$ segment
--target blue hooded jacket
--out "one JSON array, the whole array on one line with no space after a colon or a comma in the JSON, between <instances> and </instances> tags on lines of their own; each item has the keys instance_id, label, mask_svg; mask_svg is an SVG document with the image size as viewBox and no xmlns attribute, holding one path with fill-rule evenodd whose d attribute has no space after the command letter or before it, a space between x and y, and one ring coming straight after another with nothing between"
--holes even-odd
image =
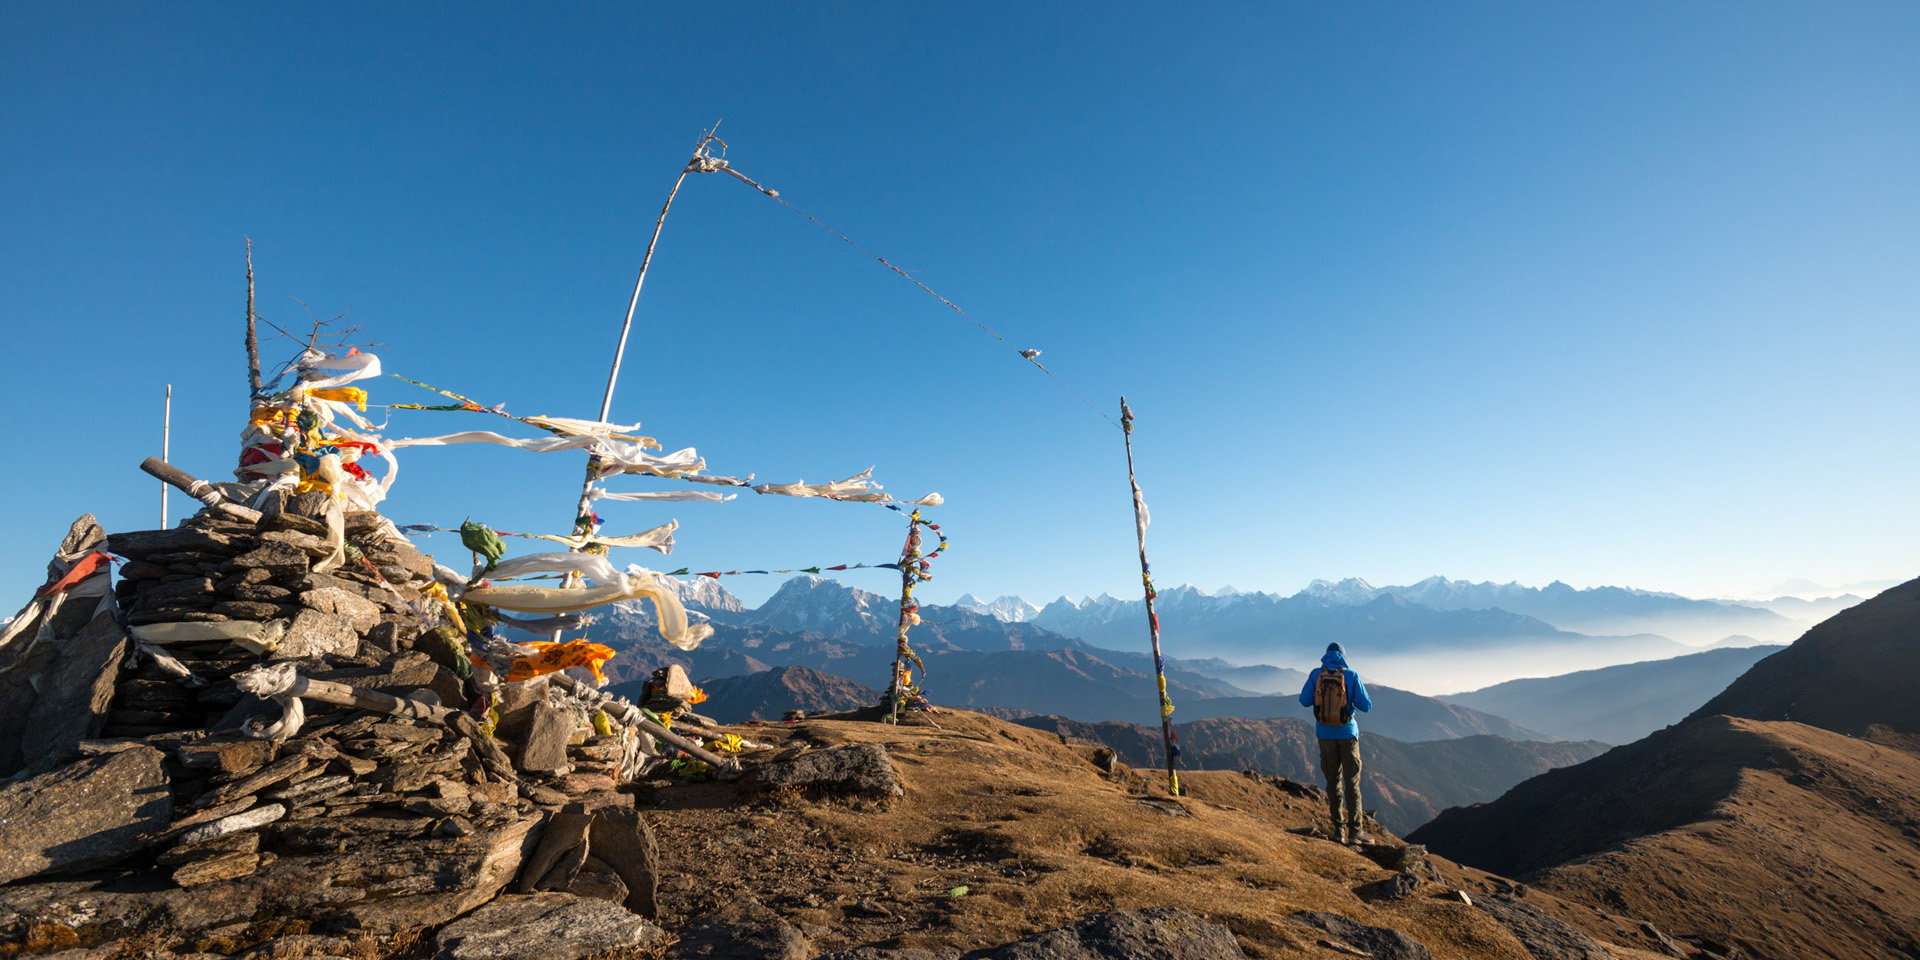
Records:
<instances>
[{"instance_id":1,"label":"blue hooded jacket","mask_svg":"<svg viewBox=\"0 0 1920 960\"><path fill-rule=\"evenodd\" d=\"M1369 694L1357 673L1349 668L1340 650L1330 650L1322 656L1322 667L1311 672L1299 697L1300 705L1312 709L1314 701L1314 690L1323 669L1346 669L1347 693L1348 702L1356 712L1369 712L1372 704ZM1316 723L1316 732L1319 739L1340 740L1358 740L1359 730L1356 718L1343 725L1329 725Z\"/></svg>"}]
</instances>

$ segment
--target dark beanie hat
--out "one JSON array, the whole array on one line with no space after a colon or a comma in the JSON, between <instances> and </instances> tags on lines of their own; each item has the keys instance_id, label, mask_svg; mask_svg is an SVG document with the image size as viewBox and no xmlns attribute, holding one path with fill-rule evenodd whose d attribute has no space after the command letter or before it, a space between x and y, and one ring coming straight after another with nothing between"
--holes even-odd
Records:
<instances>
[{"instance_id":1,"label":"dark beanie hat","mask_svg":"<svg viewBox=\"0 0 1920 960\"><path fill-rule=\"evenodd\" d=\"M1343 652L1341 645L1336 642L1334 643L1330 643L1327 648L1327 652Z\"/></svg>"}]
</instances>

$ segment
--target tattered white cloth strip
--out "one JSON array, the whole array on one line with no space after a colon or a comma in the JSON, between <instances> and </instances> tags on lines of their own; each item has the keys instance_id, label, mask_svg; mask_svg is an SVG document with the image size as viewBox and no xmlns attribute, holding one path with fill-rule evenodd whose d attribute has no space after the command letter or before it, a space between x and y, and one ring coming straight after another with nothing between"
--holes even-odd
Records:
<instances>
[{"instance_id":1,"label":"tattered white cloth strip","mask_svg":"<svg viewBox=\"0 0 1920 960\"><path fill-rule=\"evenodd\" d=\"M656 550L663 554L671 554L674 543L672 534L677 528L677 520L671 520L666 523L642 532L622 537L611 537L595 534L587 538L594 544L619 547L642 547Z\"/></svg>"},{"instance_id":2,"label":"tattered white cloth strip","mask_svg":"<svg viewBox=\"0 0 1920 960\"><path fill-rule=\"evenodd\" d=\"M370 433L375 433L386 428L386 422L376 425L356 411L354 404L344 401L322 399L308 396L301 399L319 413L324 424L333 427L336 418L343 418L352 423L361 430Z\"/></svg>"},{"instance_id":3,"label":"tattered white cloth strip","mask_svg":"<svg viewBox=\"0 0 1920 960\"><path fill-rule=\"evenodd\" d=\"M598 474L601 478L618 474L635 474L677 478L697 473L705 468L705 461L698 456L695 448L689 447L661 456L648 454L642 444L602 439L595 451L598 457Z\"/></svg>"},{"instance_id":4,"label":"tattered white cloth strip","mask_svg":"<svg viewBox=\"0 0 1920 960\"><path fill-rule=\"evenodd\" d=\"M654 491L619 493L608 492L604 487L593 485L588 488L589 499L619 501L676 501L721 502L735 499L738 494L724 494L708 491ZM685 477L684 479L700 479L695 477Z\"/></svg>"},{"instance_id":5,"label":"tattered white cloth strip","mask_svg":"<svg viewBox=\"0 0 1920 960\"><path fill-rule=\"evenodd\" d=\"M692 650L713 632L708 624L690 624L685 610L677 596L650 571L630 565L625 573L616 570L604 556L574 553L549 553L523 556L499 563L492 575L498 578L544 573L575 573L590 579L596 586L580 589L504 584L469 589L462 595L462 601L520 612L554 614L583 610L623 600L646 599L653 601L662 637L681 650Z\"/></svg>"},{"instance_id":6,"label":"tattered white cloth strip","mask_svg":"<svg viewBox=\"0 0 1920 960\"><path fill-rule=\"evenodd\" d=\"M41 600L35 598L0 630L0 648L3 648L38 618L43 605Z\"/></svg>"},{"instance_id":7,"label":"tattered white cloth strip","mask_svg":"<svg viewBox=\"0 0 1920 960\"><path fill-rule=\"evenodd\" d=\"M704 469L705 463L691 447L661 456L650 455L642 444L612 439L605 435L587 435L520 439L512 438L490 431L468 431L432 437L404 438L387 441L385 447L395 449L417 446L439 446L472 443L487 443L540 453L587 449L598 457L598 474L602 477L626 473L676 478L684 477Z\"/></svg>"},{"instance_id":8,"label":"tattered white cloth strip","mask_svg":"<svg viewBox=\"0 0 1920 960\"><path fill-rule=\"evenodd\" d=\"M364 379L380 376L382 372L379 357L370 353L356 352L339 356L316 355L318 351L309 351L297 364L301 379L292 389L296 394L314 390L329 389Z\"/></svg>"},{"instance_id":9,"label":"tattered white cloth strip","mask_svg":"<svg viewBox=\"0 0 1920 960\"><path fill-rule=\"evenodd\" d=\"M235 620L220 622L175 622L150 624L130 627L129 632L136 641L158 646L219 640L230 641L259 654L270 652L279 645L289 625L287 619L264 622Z\"/></svg>"},{"instance_id":10,"label":"tattered white cloth strip","mask_svg":"<svg viewBox=\"0 0 1920 960\"><path fill-rule=\"evenodd\" d=\"M303 726L305 718L304 704L296 691L299 680L296 661L288 661L272 666L257 666L233 676L236 687L242 692L276 702L283 711L280 719L262 729L249 729L244 732L259 738L277 741L289 738Z\"/></svg>"},{"instance_id":11,"label":"tattered white cloth strip","mask_svg":"<svg viewBox=\"0 0 1920 960\"><path fill-rule=\"evenodd\" d=\"M1130 478L1136 515L1137 536L1143 544L1145 533L1151 521L1150 514L1141 489L1136 480Z\"/></svg>"},{"instance_id":12,"label":"tattered white cloth strip","mask_svg":"<svg viewBox=\"0 0 1920 960\"><path fill-rule=\"evenodd\" d=\"M596 534L586 536L546 534L527 535L532 538L546 540L578 549L591 545L650 548L665 554L671 554L674 543L672 532L677 529L677 521L670 521L659 526L643 532L622 537L615 537Z\"/></svg>"},{"instance_id":13,"label":"tattered white cloth strip","mask_svg":"<svg viewBox=\"0 0 1920 960\"><path fill-rule=\"evenodd\" d=\"M802 482L782 484L762 484L751 487L757 493L801 497L824 497L859 502L894 502L914 505L935 506L945 502L939 494L933 493L916 500L899 500L882 492L882 486L870 479L874 468L870 468L860 474L833 483L809 484Z\"/></svg>"},{"instance_id":14,"label":"tattered white cloth strip","mask_svg":"<svg viewBox=\"0 0 1920 960\"><path fill-rule=\"evenodd\" d=\"M601 586L626 586L629 578L620 571L604 556L579 553L536 553L504 560L498 563L490 574L491 579L504 580L539 574L558 573L582 576Z\"/></svg>"},{"instance_id":15,"label":"tattered white cloth strip","mask_svg":"<svg viewBox=\"0 0 1920 960\"><path fill-rule=\"evenodd\" d=\"M128 661L136 666L140 657L150 658L159 669L175 677L186 680L189 687L205 687L209 682L200 677L178 660L157 647L147 643L135 643L134 650Z\"/></svg>"},{"instance_id":16,"label":"tattered white cloth strip","mask_svg":"<svg viewBox=\"0 0 1920 960\"><path fill-rule=\"evenodd\" d=\"M537 452L549 452L591 449L604 441L600 438L591 436L549 437L522 439L510 438L491 431L467 431L453 434L419 438L402 438L385 441L383 447L395 449L417 446L440 446L473 443L488 443Z\"/></svg>"},{"instance_id":17,"label":"tattered white cloth strip","mask_svg":"<svg viewBox=\"0 0 1920 960\"><path fill-rule=\"evenodd\" d=\"M637 423L625 425L571 418L539 416L523 417L524 422L556 431L569 436L617 437L640 429L641 424Z\"/></svg>"}]
</instances>

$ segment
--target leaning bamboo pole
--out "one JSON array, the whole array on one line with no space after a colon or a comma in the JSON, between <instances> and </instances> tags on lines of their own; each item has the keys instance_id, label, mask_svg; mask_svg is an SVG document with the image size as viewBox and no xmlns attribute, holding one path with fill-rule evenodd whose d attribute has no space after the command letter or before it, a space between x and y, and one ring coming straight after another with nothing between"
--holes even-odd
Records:
<instances>
[{"instance_id":1,"label":"leaning bamboo pole","mask_svg":"<svg viewBox=\"0 0 1920 960\"><path fill-rule=\"evenodd\" d=\"M681 187L689 173L704 172L707 146L716 140L713 128L702 134L690 159L676 179L662 208L644 253L617 343L598 419L604 423L610 417L611 405L638 301L666 219ZM572 527L573 535L579 539L578 545L570 548L574 553L590 549L590 538L599 528L592 502L591 488L599 476L600 461L597 454L590 453L585 469L582 486L577 500ZM578 578L570 573L564 582L568 587L576 584ZM558 640L561 631L555 629L550 635L551 640Z\"/></svg>"},{"instance_id":2,"label":"leaning bamboo pole","mask_svg":"<svg viewBox=\"0 0 1920 960\"><path fill-rule=\"evenodd\" d=\"M1123 395L1121 401L1122 420L1132 501L1135 515L1138 546L1144 594L1160 708L1170 794L1177 796L1182 793L1174 763L1178 754L1177 737L1172 728L1171 719L1174 709L1168 691L1161 648L1160 627L1154 603L1157 595L1152 579L1145 544L1145 532L1150 520L1143 493L1136 479L1131 443L1133 416Z\"/></svg>"}]
</instances>

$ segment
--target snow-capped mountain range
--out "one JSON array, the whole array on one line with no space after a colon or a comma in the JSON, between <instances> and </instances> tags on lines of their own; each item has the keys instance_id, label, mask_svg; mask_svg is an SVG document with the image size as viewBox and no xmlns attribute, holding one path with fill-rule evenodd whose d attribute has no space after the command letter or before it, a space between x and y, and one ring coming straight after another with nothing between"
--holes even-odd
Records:
<instances>
[{"instance_id":1,"label":"snow-capped mountain range","mask_svg":"<svg viewBox=\"0 0 1920 960\"><path fill-rule=\"evenodd\" d=\"M1218 666L1195 669L1222 680L1264 690L1284 686L1274 671L1311 668L1330 641L1363 654L1367 670L1396 685L1439 692L1472 689L1510 679L1672 657L1709 646L1789 642L1810 623L1752 606L1618 587L1576 589L1559 581L1540 588L1433 577L1405 586L1377 587L1361 579L1319 580L1293 595L1230 589L1210 593L1187 584L1161 590L1155 603L1170 658L1219 658ZM967 594L951 605L923 604L913 643L922 651L1060 650L1074 647L1136 652L1145 649L1146 621L1143 600L1102 595L1076 601L1062 597L1040 608L1014 595L988 602ZM801 576L788 580L759 608L747 608L718 581L696 577L674 582L689 611L733 631L773 631L866 644L890 643L898 628L898 599L819 577ZM620 614L650 621L650 605L641 603Z\"/></svg>"},{"instance_id":2,"label":"snow-capped mountain range","mask_svg":"<svg viewBox=\"0 0 1920 960\"><path fill-rule=\"evenodd\" d=\"M1594 635L1656 634L1690 645L1706 645L1738 633L1769 643L1789 642L1814 621L1787 616L1759 604L1694 599L1670 593L1609 586L1580 589L1558 581L1542 587L1467 581L1435 576L1404 586L1377 587L1362 579L1316 580L1294 595L1226 588L1211 594L1188 584L1161 591L1158 606L1164 622L1173 619L1205 622L1218 620L1257 621L1269 619L1256 611L1367 607L1386 598L1443 612L1479 611L1515 614L1538 622L1521 631L1538 627ZM1142 600L1101 595L1075 602L1062 597L1022 620L1095 643L1091 635L1112 620L1143 616ZM998 608L1030 606L1016 596L994 601ZM1817 609L1823 617L1846 605L1845 599Z\"/></svg>"},{"instance_id":3,"label":"snow-capped mountain range","mask_svg":"<svg viewBox=\"0 0 1920 960\"><path fill-rule=\"evenodd\" d=\"M989 615L1006 622L1028 622L1038 615L1040 608L1018 597L1010 596L1002 596L991 602L981 600L969 592L958 597L952 605L958 607Z\"/></svg>"}]
</instances>

